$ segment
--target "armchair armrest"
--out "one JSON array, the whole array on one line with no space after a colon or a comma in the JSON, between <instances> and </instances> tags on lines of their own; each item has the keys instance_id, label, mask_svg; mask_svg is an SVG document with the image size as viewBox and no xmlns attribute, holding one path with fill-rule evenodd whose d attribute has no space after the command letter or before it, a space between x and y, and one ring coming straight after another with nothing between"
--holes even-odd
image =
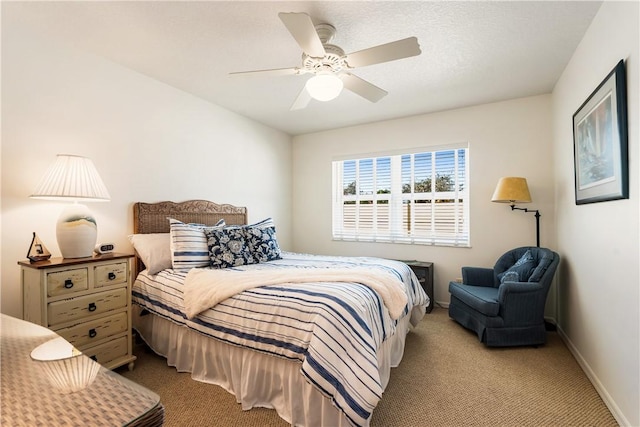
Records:
<instances>
[{"instance_id":1,"label":"armchair armrest","mask_svg":"<svg viewBox=\"0 0 640 427\"><path fill-rule=\"evenodd\" d=\"M515 282L507 281L499 285L498 294L498 300L500 304L506 303L507 298L521 296L526 294L539 292L543 289L539 282Z\"/></svg>"},{"instance_id":2,"label":"armchair armrest","mask_svg":"<svg viewBox=\"0 0 640 427\"><path fill-rule=\"evenodd\" d=\"M546 301L546 293L544 287L538 282L507 282L501 283L498 289L498 302L500 306L501 315L505 321L513 325L527 325L539 323L543 321L544 313L544 308Z\"/></svg>"},{"instance_id":3,"label":"armchair armrest","mask_svg":"<svg viewBox=\"0 0 640 427\"><path fill-rule=\"evenodd\" d=\"M492 268L472 267L462 267L462 274L463 284L474 286L494 287L495 284L494 279L494 271Z\"/></svg>"}]
</instances>

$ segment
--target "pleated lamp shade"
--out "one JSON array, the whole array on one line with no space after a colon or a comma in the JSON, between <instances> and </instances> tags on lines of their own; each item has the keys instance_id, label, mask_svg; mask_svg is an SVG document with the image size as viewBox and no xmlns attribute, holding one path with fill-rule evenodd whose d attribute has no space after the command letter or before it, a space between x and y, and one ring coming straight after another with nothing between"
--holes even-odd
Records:
<instances>
[{"instance_id":1,"label":"pleated lamp shade","mask_svg":"<svg viewBox=\"0 0 640 427\"><path fill-rule=\"evenodd\" d=\"M57 155L56 161L51 165L30 197L49 200L55 200L64 199L76 201L80 200L85 201L106 201L110 200L110 196L102 180L91 159L85 157L70 155Z\"/></svg>"},{"instance_id":2,"label":"pleated lamp shade","mask_svg":"<svg viewBox=\"0 0 640 427\"><path fill-rule=\"evenodd\" d=\"M32 360L38 363L38 365L44 373L50 384L62 394L67 394L82 390L90 385L94 380L100 369L101 365L84 355L63 338L58 337L40 345L33 350L30 355Z\"/></svg>"},{"instance_id":3,"label":"pleated lamp shade","mask_svg":"<svg viewBox=\"0 0 640 427\"><path fill-rule=\"evenodd\" d=\"M47 171L34 192L30 197L39 199L52 200L67 200L75 202L63 211L57 222L56 233L59 248L64 258L79 258L91 256L97 240L97 223L93 215L86 206L76 203L80 201L90 202L101 201L110 201L110 196L101 178L92 161L85 157L70 155L58 155L55 161Z\"/></svg>"}]
</instances>

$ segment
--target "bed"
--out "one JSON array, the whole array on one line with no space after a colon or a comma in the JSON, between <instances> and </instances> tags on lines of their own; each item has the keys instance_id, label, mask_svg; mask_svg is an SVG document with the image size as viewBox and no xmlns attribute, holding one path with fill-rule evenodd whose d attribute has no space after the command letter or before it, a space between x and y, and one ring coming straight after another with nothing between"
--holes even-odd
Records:
<instances>
[{"instance_id":1,"label":"bed","mask_svg":"<svg viewBox=\"0 0 640 427\"><path fill-rule=\"evenodd\" d=\"M368 426L374 409L387 385L392 367L398 366L402 358L406 333L422 319L429 300L411 269L402 262L372 257L338 257L291 253L279 249L272 220L247 225L247 208L199 200L183 202L135 203L134 208L134 233L131 238L139 258L137 275L132 292L134 307L134 328L151 349L166 358L169 365L182 372L190 372L194 380L219 385L234 395L244 410L259 407L274 408L282 419L296 426ZM183 249L179 240L182 229L195 234L194 228L204 230L209 248L199 260L193 248ZM240 249L233 247L235 260L215 255L220 246L241 231L246 238ZM169 263L148 256L151 250L140 242L153 238L174 257ZM254 245L251 232L263 239Z\"/></svg>"}]
</instances>

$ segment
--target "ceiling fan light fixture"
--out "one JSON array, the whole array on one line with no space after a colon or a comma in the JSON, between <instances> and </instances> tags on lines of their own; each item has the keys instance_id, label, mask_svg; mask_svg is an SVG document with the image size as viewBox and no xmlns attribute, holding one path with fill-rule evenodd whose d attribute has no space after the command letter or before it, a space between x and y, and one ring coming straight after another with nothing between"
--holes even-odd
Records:
<instances>
[{"instance_id":1,"label":"ceiling fan light fixture","mask_svg":"<svg viewBox=\"0 0 640 427\"><path fill-rule=\"evenodd\" d=\"M311 97L319 101L329 101L335 99L341 92L344 85L341 79L334 74L318 74L307 80L305 87Z\"/></svg>"}]
</instances>

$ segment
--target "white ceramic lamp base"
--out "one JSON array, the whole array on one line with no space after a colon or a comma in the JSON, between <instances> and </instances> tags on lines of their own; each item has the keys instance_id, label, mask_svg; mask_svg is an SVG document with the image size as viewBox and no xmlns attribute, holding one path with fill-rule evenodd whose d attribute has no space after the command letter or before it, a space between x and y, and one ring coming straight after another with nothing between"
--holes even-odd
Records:
<instances>
[{"instance_id":1,"label":"white ceramic lamp base","mask_svg":"<svg viewBox=\"0 0 640 427\"><path fill-rule=\"evenodd\" d=\"M92 256L97 240L97 224L95 219L89 209L84 205L75 203L67 207L60 216L57 223L56 230L57 242L63 258L80 258Z\"/></svg>"}]
</instances>

